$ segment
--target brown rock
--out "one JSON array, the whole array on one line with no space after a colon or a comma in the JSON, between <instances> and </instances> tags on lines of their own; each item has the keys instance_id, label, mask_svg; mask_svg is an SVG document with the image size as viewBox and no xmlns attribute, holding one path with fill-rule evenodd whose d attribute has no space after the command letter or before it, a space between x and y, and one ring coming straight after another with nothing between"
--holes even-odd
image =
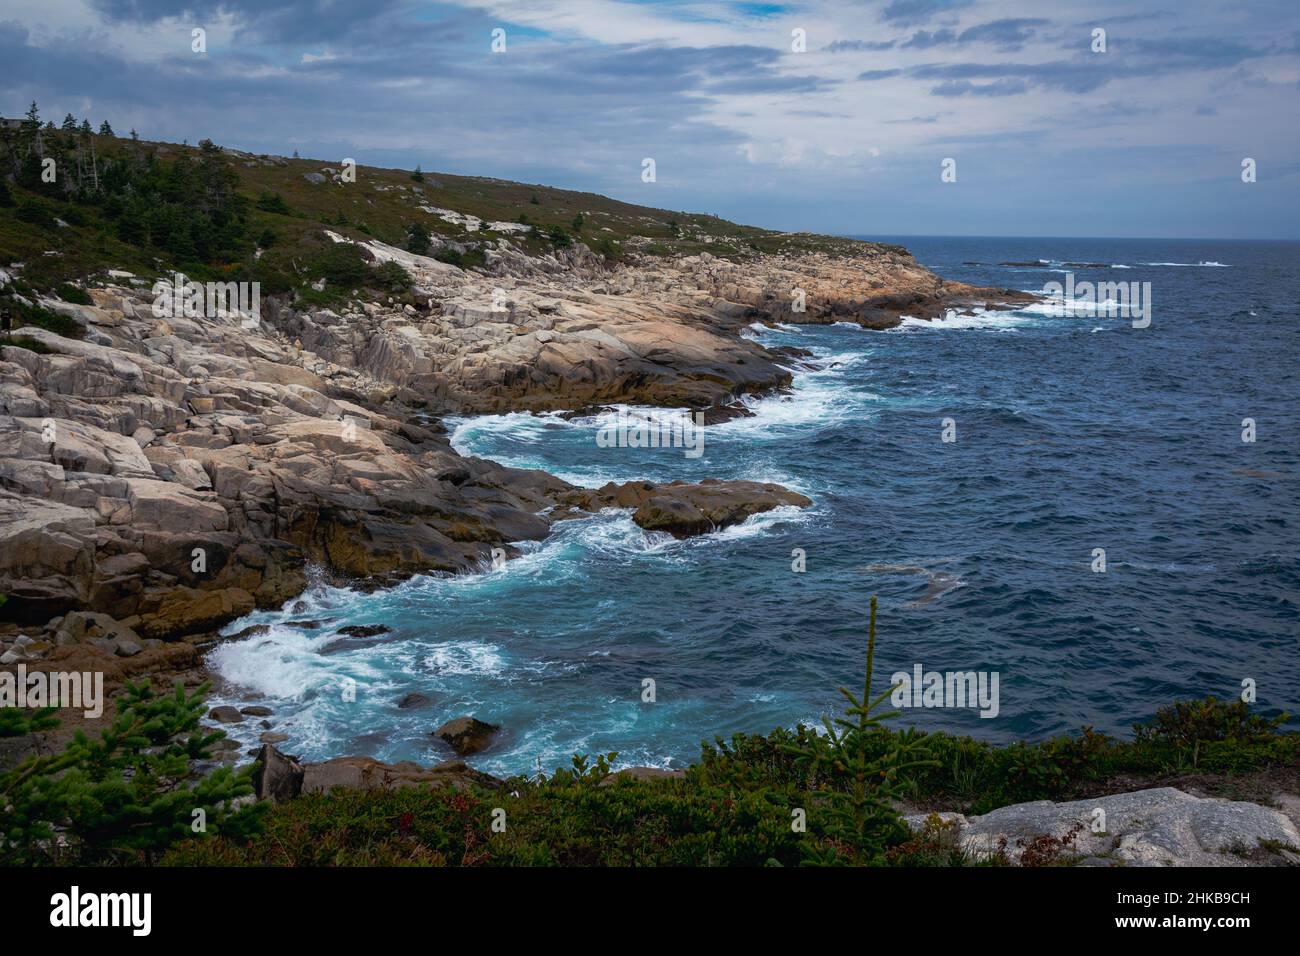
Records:
<instances>
[{"instance_id":1,"label":"brown rock","mask_svg":"<svg viewBox=\"0 0 1300 956\"><path fill-rule=\"evenodd\" d=\"M500 729L499 725L488 724L471 716L464 716L449 721L432 733L436 737L446 742L458 755L465 756L479 752L489 745L493 737Z\"/></svg>"},{"instance_id":2,"label":"brown rock","mask_svg":"<svg viewBox=\"0 0 1300 956\"><path fill-rule=\"evenodd\" d=\"M336 787L366 790L391 789L409 786L451 787L460 791L475 785L494 789L502 784L498 779L467 767L462 761L452 760L428 769L410 761L386 764L369 757L340 757L321 763L305 765L302 793L328 792Z\"/></svg>"},{"instance_id":3,"label":"brown rock","mask_svg":"<svg viewBox=\"0 0 1300 956\"><path fill-rule=\"evenodd\" d=\"M305 774L303 766L295 759L281 753L271 742L266 742L257 757L253 780L255 794L260 799L281 803L296 797L302 792Z\"/></svg>"}]
</instances>

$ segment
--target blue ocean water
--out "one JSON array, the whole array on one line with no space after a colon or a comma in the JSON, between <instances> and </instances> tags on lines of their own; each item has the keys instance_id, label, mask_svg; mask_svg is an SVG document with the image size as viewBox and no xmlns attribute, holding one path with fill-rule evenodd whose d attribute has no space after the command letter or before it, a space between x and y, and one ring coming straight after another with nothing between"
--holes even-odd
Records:
<instances>
[{"instance_id":1,"label":"blue ocean water","mask_svg":"<svg viewBox=\"0 0 1300 956\"><path fill-rule=\"evenodd\" d=\"M458 578L422 577L376 595L317 586L304 596L308 610L257 613L236 624L272 623L270 634L220 646L210 657L223 700L267 702L290 751L312 760L349 753L431 762L451 755L428 734L445 719L468 713L504 726L499 742L472 761L491 773L548 771L576 752L619 751L619 763L677 766L698 757L700 740L810 721L839 703L836 687L860 683L868 598L880 596L878 687L896 670L987 670L1000 674L999 714L986 720L974 709L912 709L899 721L996 740L1036 739L1088 725L1119 734L1176 697L1235 696L1251 678L1261 711L1300 710L1300 544L1295 515L1300 491L1300 243L871 237L900 242L940 275L973 283L1038 291L1050 280L1151 282L1150 327L1082 311L1060 318L1041 307L919 322L881 333L843 325L754 330L761 341L811 350L821 369L797 374L792 393L752 401L754 416L708 428L698 459L674 449L598 448L594 437L604 418L502 415L449 422L462 452L553 472L585 486L632 479L748 478L779 482L811 496L811 509L772 512L725 531L686 541L645 534L621 511L570 522L502 569ZM393 633L338 648L336 626L387 623ZM327 619L329 627L306 632L281 623L306 616ZM426 708L401 710L396 700L414 690L432 699ZM1242 442L1244 418L1256 421L1257 441ZM356 702L342 700L342 679L356 681ZM956 423L956 442L941 441L944 418ZM1092 571L1096 548L1106 549L1106 573ZM642 701L643 680L655 681L655 703ZM791 570L795 548L807 555L803 574Z\"/></svg>"}]
</instances>

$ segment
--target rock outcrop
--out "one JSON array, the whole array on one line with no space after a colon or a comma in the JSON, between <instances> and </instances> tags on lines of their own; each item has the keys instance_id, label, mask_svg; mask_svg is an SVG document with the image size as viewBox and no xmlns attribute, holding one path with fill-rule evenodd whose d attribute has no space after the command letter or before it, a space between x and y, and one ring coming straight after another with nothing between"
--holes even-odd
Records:
<instances>
[{"instance_id":1,"label":"rock outcrop","mask_svg":"<svg viewBox=\"0 0 1300 956\"><path fill-rule=\"evenodd\" d=\"M410 761L387 764L368 757L340 757L324 762L305 765L301 793L327 793L338 786L347 789L370 790L393 789L412 786L449 787L460 791L474 785L494 789L501 787L501 780L470 768L462 760L452 760L430 767L425 767Z\"/></svg>"},{"instance_id":2,"label":"rock outcrop","mask_svg":"<svg viewBox=\"0 0 1300 956\"><path fill-rule=\"evenodd\" d=\"M708 532L782 505L805 506L809 499L772 485L735 481L579 489L543 472L514 469L456 454L436 416L451 413L584 408L610 402L707 409L716 421L733 414L736 397L789 384L794 358L740 334L751 323L854 321L874 327L1004 295L942 281L896 247L861 244L857 256L759 256L739 264L705 254L611 266L582 246L533 257L501 240L487 249L486 270L467 271L375 242L365 244L371 259L399 261L414 277L413 296L405 303L354 302L339 310L298 309L269 297L252 327L239 315L156 318L145 281L118 274L115 284L90 289L91 306L43 299L85 329L80 340L29 327L15 333L40 345L36 350L0 344L0 594L0 655L7 663L40 658L56 645L95 641L124 657L159 639L204 635L255 609L280 606L306 586L306 568L379 584L419 572L460 572L487 565L497 548L513 555L513 543L545 537L554 522L604 507L629 508L642 527L681 536ZM57 623L79 614L102 615L92 627Z\"/></svg>"},{"instance_id":3,"label":"rock outcrop","mask_svg":"<svg viewBox=\"0 0 1300 956\"><path fill-rule=\"evenodd\" d=\"M706 479L698 483L676 481L665 483L642 482L609 483L594 491L580 490L563 496L563 500L589 511L605 507L632 508L635 523L646 530L666 532L680 538L706 533L739 523L754 515L785 506L805 508L812 503L806 496L771 483Z\"/></svg>"},{"instance_id":4,"label":"rock outcrop","mask_svg":"<svg viewBox=\"0 0 1300 956\"><path fill-rule=\"evenodd\" d=\"M1287 854L1289 862L1300 862L1300 832L1284 813L1257 804L1194 796L1168 786L1069 802L1036 801L999 808L981 816L966 817L955 813L940 814L960 849L977 860L1003 856L1014 864L1028 853L1049 851L1055 860L1095 865L1166 866L1244 866L1262 854ZM913 829L921 829L928 815L912 814L905 819Z\"/></svg>"}]
</instances>

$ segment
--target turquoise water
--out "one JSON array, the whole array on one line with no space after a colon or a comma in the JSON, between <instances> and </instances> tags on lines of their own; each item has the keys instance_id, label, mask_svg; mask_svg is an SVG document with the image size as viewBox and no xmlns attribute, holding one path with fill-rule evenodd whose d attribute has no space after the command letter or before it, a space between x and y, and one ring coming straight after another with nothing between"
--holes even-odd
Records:
<instances>
[{"instance_id":1,"label":"turquoise water","mask_svg":"<svg viewBox=\"0 0 1300 956\"><path fill-rule=\"evenodd\" d=\"M551 769L575 752L618 751L620 763L676 766L696 758L701 739L810 721L837 703L836 686L860 682L868 599L881 597L880 682L895 670L988 670L1000 674L1000 713L984 720L971 708L909 709L902 721L995 739L1037 738L1087 725L1118 733L1176 697L1237 694L1245 677L1256 682L1261 711L1300 708L1300 542L1294 526L1300 477L1297 244L1106 240L908 239L900 240L940 274L965 281L1034 290L1051 280L1151 281L1153 316L1149 329L1084 311L1058 318L1039 306L869 332L850 326L754 329L756 339L812 350L818 369L798 372L792 392L749 402L754 416L707 428L703 456L689 459L680 449L599 448L594 435L611 416L508 415L449 421L459 450L594 486L609 480L743 478L780 482L813 498L809 510L782 509L717 533L682 542L643 532L621 511L565 523L502 569L456 578L421 577L379 594L315 586L303 598L307 608L254 614L230 628L271 623L269 634L220 646L210 657L222 700L269 703L287 750L311 760L348 753L431 762L451 755L428 731L466 712L504 726L498 742L472 762L496 774ZM338 626L378 623L394 629L380 637L339 641ZM402 711L395 702L412 690L432 699L427 707ZM1258 441L1240 441L1244 417L1256 419ZM284 625L306 617L328 622L313 632ZM1107 573L1092 572L1094 548L1106 549ZM957 441L941 441L944 418L956 422ZM806 571L791 570L794 549L804 550ZM644 680L654 680L655 702L642 701ZM340 688L350 677L356 701L344 701ZM261 728L237 728L250 744ZM1040 260L1042 267L997 265Z\"/></svg>"}]
</instances>

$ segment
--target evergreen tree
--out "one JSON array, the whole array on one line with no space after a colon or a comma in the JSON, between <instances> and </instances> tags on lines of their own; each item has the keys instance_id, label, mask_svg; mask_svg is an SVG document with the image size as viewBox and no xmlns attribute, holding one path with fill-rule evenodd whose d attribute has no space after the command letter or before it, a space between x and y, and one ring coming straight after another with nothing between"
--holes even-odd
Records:
<instances>
[{"instance_id":1,"label":"evergreen tree","mask_svg":"<svg viewBox=\"0 0 1300 956\"><path fill-rule=\"evenodd\" d=\"M82 133L88 135L94 133L88 119L83 119L80 129Z\"/></svg>"},{"instance_id":2,"label":"evergreen tree","mask_svg":"<svg viewBox=\"0 0 1300 956\"><path fill-rule=\"evenodd\" d=\"M127 684L117 703L116 717L97 741L80 731L61 753L33 755L11 770L0 772L0 804L7 808L0 820L0 865L97 864L120 862L152 862L158 854L180 839L217 832L239 839L252 835L260 822L261 807L236 807L233 802L252 793L251 766L237 772L226 766L202 777L195 763L211 759L213 745L226 735L220 731L206 733L199 727L207 684L189 695L179 683L171 695L156 695L147 684ZM5 707L0 713L0 738L49 729L58 724L53 708L25 712Z\"/></svg>"},{"instance_id":3,"label":"evergreen tree","mask_svg":"<svg viewBox=\"0 0 1300 956\"><path fill-rule=\"evenodd\" d=\"M28 130L33 131L38 130L40 126L39 110L36 101L33 100L26 116L24 125Z\"/></svg>"},{"instance_id":4,"label":"evergreen tree","mask_svg":"<svg viewBox=\"0 0 1300 956\"><path fill-rule=\"evenodd\" d=\"M826 733L814 735L805 744L782 748L794 756L797 765L816 778L843 782L825 791L823 803L809 814L810 833L814 825L823 835L823 842L805 844L806 861L816 866L850 863L879 863L887 846L907 836L907 829L895 808L905 796L899 777L903 769L934 764L926 752L930 742L912 729L890 735L882 722L899 715L897 711L878 712L881 705L892 695L893 687L872 698L872 684L876 638L877 599L871 597L864 688L860 699L845 687L839 690L849 703L842 717L822 717Z\"/></svg>"},{"instance_id":5,"label":"evergreen tree","mask_svg":"<svg viewBox=\"0 0 1300 956\"><path fill-rule=\"evenodd\" d=\"M407 250L418 255L426 255L431 245L431 237L425 228L419 223L413 223L408 229Z\"/></svg>"},{"instance_id":6,"label":"evergreen tree","mask_svg":"<svg viewBox=\"0 0 1300 956\"><path fill-rule=\"evenodd\" d=\"M75 132L77 129L77 123L74 116L70 113L67 113L62 123L61 129L66 132Z\"/></svg>"},{"instance_id":7,"label":"evergreen tree","mask_svg":"<svg viewBox=\"0 0 1300 956\"><path fill-rule=\"evenodd\" d=\"M107 120L103 121L99 130L99 135L113 136L115 135L110 125Z\"/></svg>"}]
</instances>

